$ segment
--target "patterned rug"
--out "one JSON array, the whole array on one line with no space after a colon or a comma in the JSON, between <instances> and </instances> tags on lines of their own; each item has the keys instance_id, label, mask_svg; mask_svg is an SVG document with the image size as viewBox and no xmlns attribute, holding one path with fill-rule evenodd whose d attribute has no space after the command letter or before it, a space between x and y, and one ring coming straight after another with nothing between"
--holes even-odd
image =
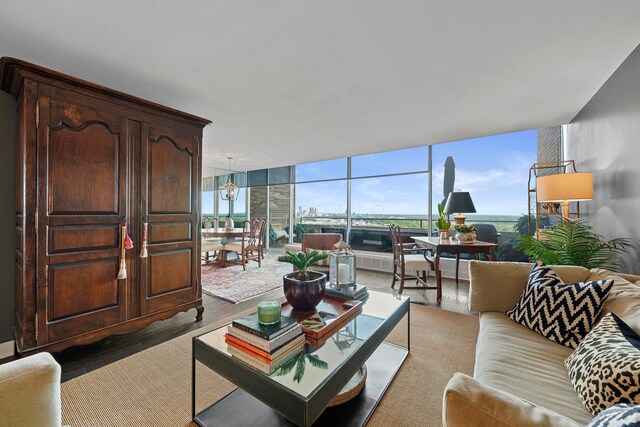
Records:
<instances>
[{"instance_id":1,"label":"patterned rug","mask_svg":"<svg viewBox=\"0 0 640 427\"><path fill-rule=\"evenodd\" d=\"M233 303L238 303L252 298L282 286L282 276L292 271L291 265L276 261L275 256L266 255L260 268L255 260L247 264L247 270L243 271L241 264L223 268L207 265L202 265L202 291L207 294Z\"/></svg>"}]
</instances>

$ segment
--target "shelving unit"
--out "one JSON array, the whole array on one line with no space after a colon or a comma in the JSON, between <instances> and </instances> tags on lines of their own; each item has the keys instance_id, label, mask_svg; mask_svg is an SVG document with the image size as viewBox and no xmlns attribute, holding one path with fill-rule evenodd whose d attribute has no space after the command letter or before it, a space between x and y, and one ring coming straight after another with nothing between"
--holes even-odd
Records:
<instances>
[{"instance_id":1,"label":"shelving unit","mask_svg":"<svg viewBox=\"0 0 640 427\"><path fill-rule=\"evenodd\" d=\"M555 225L561 218L560 203L542 203L537 201L536 177L544 175L551 174L567 173L568 171L577 172L574 160L567 160L558 162L543 162L533 164L529 171L528 186L528 228L529 234L533 235L537 238L541 238L540 232L542 227L547 225L541 223L545 217L549 219L549 226ZM575 210L569 214L571 218L580 218L580 209L579 202L573 202Z\"/></svg>"}]
</instances>

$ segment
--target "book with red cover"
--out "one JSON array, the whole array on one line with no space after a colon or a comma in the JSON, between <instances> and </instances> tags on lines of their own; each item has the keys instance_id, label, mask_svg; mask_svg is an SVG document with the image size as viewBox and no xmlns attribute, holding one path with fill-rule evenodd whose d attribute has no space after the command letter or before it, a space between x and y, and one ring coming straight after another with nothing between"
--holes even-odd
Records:
<instances>
[{"instance_id":1,"label":"book with red cover","mask_svg":"<svg viewBox=\"0 0 640 427\"><path fill-rule=\"evenodd\" d=\"M243 330L237 328L232 325L228 325L228 334L240 339L260 349L270 353L296 337L302 333L302 328L300 324L297 324L296 326L279 335L271 340L266 340Z\"/></svg>"},{"instance_id":2,"label":"book with red cover","mask_svg":"<svg viewBox=\"0 0 640 427\"><path fill-rule=\"evenodd\" d=\"M306 338L302 334L270 353L256 347L229 334L225 334L225 341L228 345L266 362L272 362L293 348L298 347L304 344Z\"/></svg>"}]
</instances>

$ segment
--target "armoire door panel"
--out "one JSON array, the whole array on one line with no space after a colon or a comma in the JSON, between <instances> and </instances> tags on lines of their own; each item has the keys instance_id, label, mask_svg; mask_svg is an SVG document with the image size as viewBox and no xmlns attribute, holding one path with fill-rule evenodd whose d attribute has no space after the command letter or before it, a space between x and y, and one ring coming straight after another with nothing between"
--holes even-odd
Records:
<instances>
[{"instance_id":1,"label":"armoire door panel","mask_svg":"<svg viewBox=\"0 0 640 427\"><path fill-rule=\"evenodd\" d=\"M58 127L64 124L68 127L73 128L79 128L93 122L103 124L111 133L115 134L120 133L119 118L122 114L117 112L109 103L92 98L88 98L72 91L68 91L60 88L49 88L41 91L41 95L45 95L51 99L49 110L50 124L54 127ZM62 101L58 98L63 97L66 99Z\"/></svg>"},{"instance_id":2,"label":"armoire door panel","mask_svg":"<svg viewBox=\"0 0 640 427\"><path fill-rule=\"evenodd\" d=\"M153 297L178 290L191 288L192 284L191 259L191 249L185 249L177 251L154 253L149 254L149 280L147 295Z\"/></svg>"},{"instance_id":3,"label":"armoire door panel","mask_svg":"<svg viewBox=\"0 0 640 427\"><path fill-rule=\"evenodd\" d=\"M194 232L198 225L199 176L200 163L199 152L199 129L179 123L164 121L144 123L141 132L142 143L141 158L141 189L147 208L143 215L148 222L149 236L149 256L141 266L141 292L140 296L142 313L151 313L165 309L177 304L185 304L200 297L197 266L200 258L197 252L197 237Z\"/></svg>"},{"instance_id":4,"label":"armoire door panel","mask_svg":"<svg viewBox=\"0 0 640 427\"><path fill-rule=\"evenodd\" d=\"M111 258L79 263L55 265L49 265L49 279L48 284L49 290L49 316L47 321L51 322L83 314L98 316L100 313L90 313L110 307L116 307L119 303L119 280L117 279L119 264L118 258Z\"/></svg>"},{"instance_id":5,"label":"armoire door panel","mask_svg":"<svg viewBox=\"0 0 640 427\"><path fill-rule=\"evenodd\" d=\"M120 228L119 224L109 224L111 225L91 226L93 225L79 226L49 226L49 254L74 251L80 251L98 249L113 249L118 247Z\"/></svg>"},{"instance_id":6,"label":"armoire door panel","mask_svg":"<svg viewBox=\"0 0 640 427\"><path fill-rule=\"evenodd\" d=\"M121 133L123 119L116 114L117 107L107 108L104 101L96 101L94 106L91 98L61 88L47 87L42 90L38 102L40 121L38 128L38 175L38 204L43 207L39 218L37 288L38 331L37 344L41 345L68 338L92 330L117 324L125 320L127 315L126 293L129 280L118 280L120 236L120 223L126 216L125 206L128 180L127 140ZM101 111L94 109L99 105L105 109Z\"/></svg>"},{"instance_id":7,"label":"armoire door panel","mask_svg":"<svg viewBox=\"0 0 640 427\"><path fill-rule=\"evenodd\" d=\"M119 214L119 165L120 143L118 135L111 133L106 125L95 121L77 128L68 128L64 125L49 130L48 153L49 185L49 214L91 214L102 213Z\"/></svg>"},{"instance_id":8,"label":"armoire door panel","mask_svg":"<svg viewBox=\"0 0 640 427\"><path fill-rule=\"evenodd\" d=\"M191 213L192 154L187 148L181 149L172 138L162 136L156 140L150 141L148 145L149 177L149 213Z\"/></svg>"},{"instance_id":9,"label":"armoire door panel","mask_svg":"<svg viewBox=\"0 0 640 427\"><path fill-rule=\"evenodd\" d=\"M149 243L153 244L186 241L190 241L192 237L191 228L191 222L185 222L181 223L177 222L173 222L171 223L152 223L149 227Z\"/></svg>"}]
</instances>

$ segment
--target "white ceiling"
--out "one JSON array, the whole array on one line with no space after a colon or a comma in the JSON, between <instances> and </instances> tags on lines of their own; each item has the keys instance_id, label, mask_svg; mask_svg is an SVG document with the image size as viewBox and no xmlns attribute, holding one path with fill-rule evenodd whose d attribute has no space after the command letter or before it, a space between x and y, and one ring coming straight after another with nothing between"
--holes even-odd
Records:
<instances>
[{"instance_id":1,"label":"white ceiling","mask_svg":"<svg viewBox=\"0 0 640 427\"><path fill-rule=\"evenodd\" d=\"M228 168L227 156L234 156L233 170L248 170L430 144L569 122L640 41L640 1L564 0L401 0L338 0L222 1L200 0L20 1L0 0L0 55L16 57L213 120L213 125L205 129L205 166Z\"/></svg>"}]
</instances>

